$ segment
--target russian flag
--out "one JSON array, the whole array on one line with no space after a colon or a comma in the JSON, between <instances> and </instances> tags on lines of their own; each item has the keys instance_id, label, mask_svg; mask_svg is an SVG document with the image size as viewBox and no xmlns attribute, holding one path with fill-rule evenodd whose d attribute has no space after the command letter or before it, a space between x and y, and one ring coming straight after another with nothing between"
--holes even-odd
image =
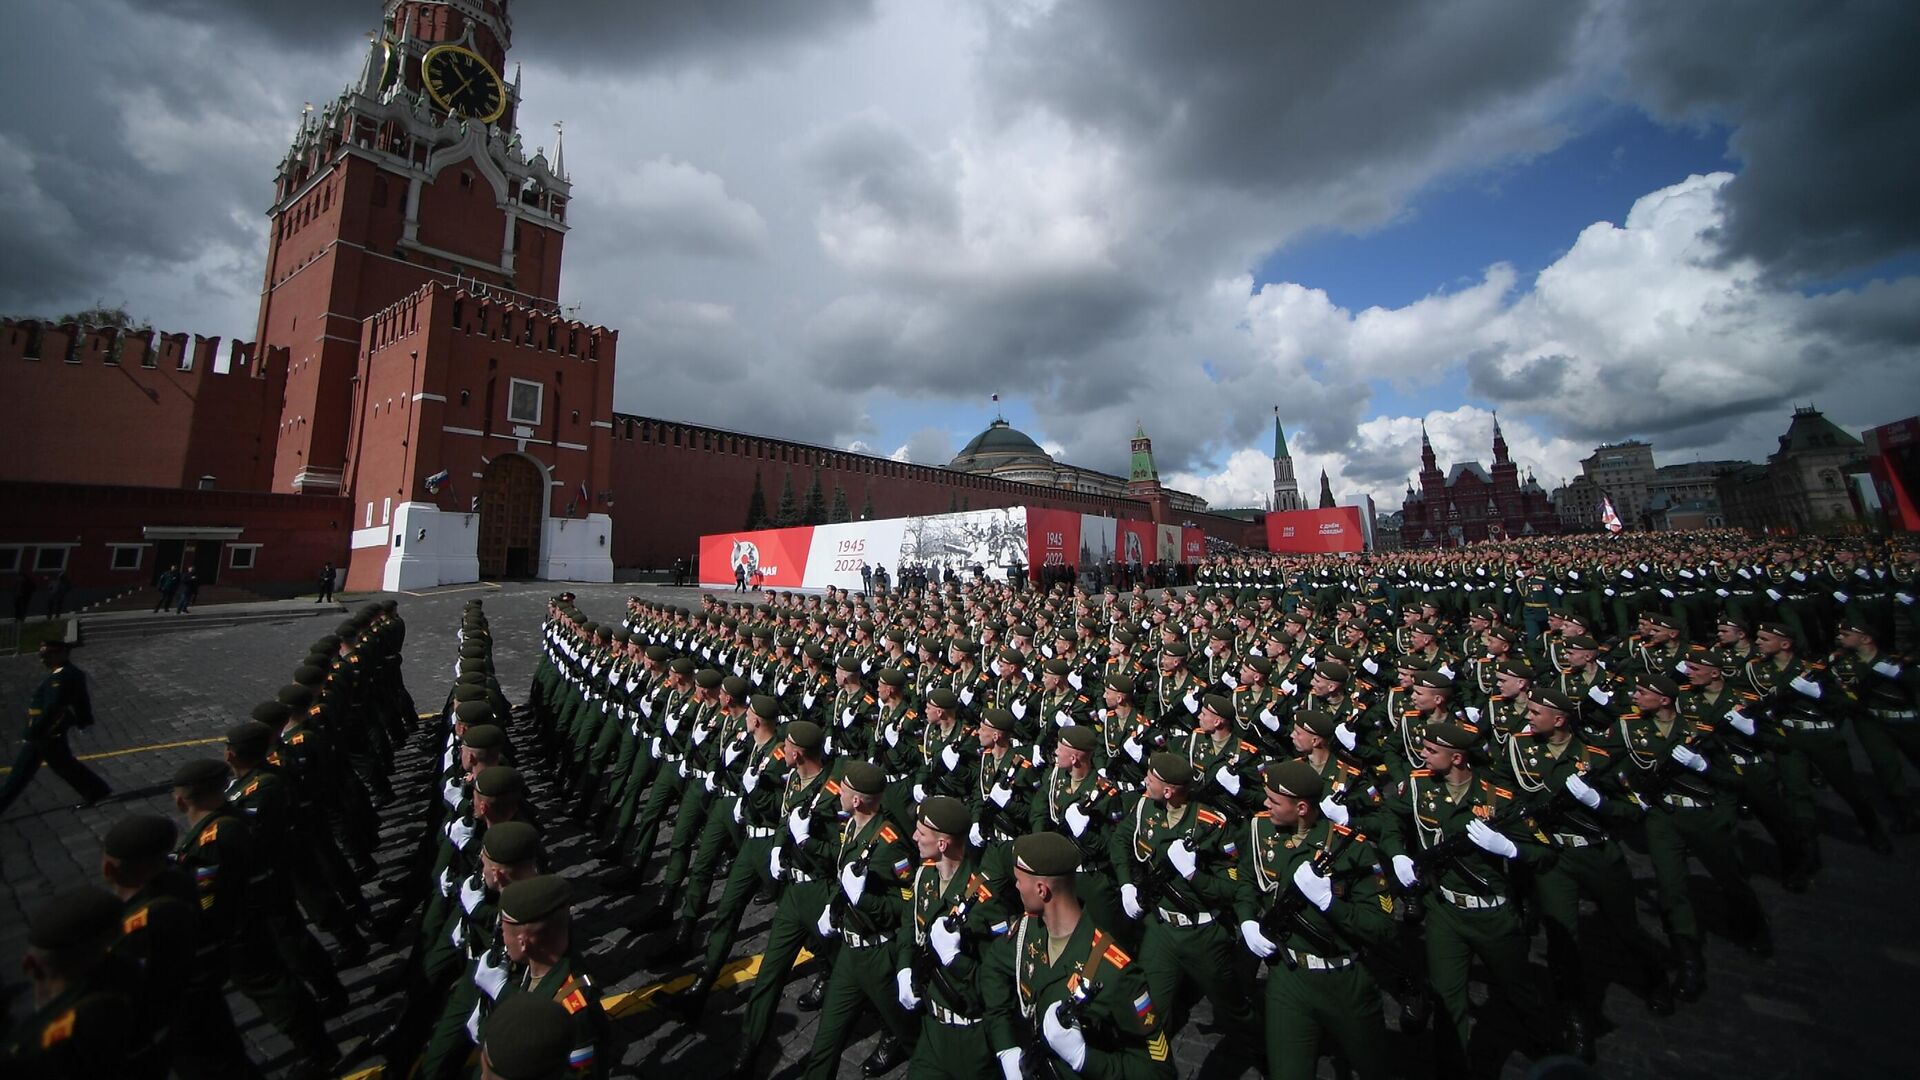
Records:
<instances>
[{"instance_id":1,"label":"russian flag","mask_svg":"<svg viewBox=\"0 0 1920 1080\"><path fill-rule=\"evenodd\" d=\"M1133 1005L1137 1016L1143 1020L1152 1013L1152 1005L1149 993L1145 991L1133 1001Z\"/></svg>"},{"instance_id":2,"label":"russian flag","mask_svg":"<svg viewBox=\"0 0 1920 1080\"><path fill-rule=\"evenodd\" d=\"M443 469L425 478L424 484L429 493L437 495L441 487L450 480L450 470L443 468Z\"/></svg>"},{"instance_id":3,"label":"russian flag","mask_svg":"<svg viewBox=\"0 0 1920 1080\"><path fill-rule=\"evenodd\" d=\"M906 858L902 858L894 864L894 872L896 877L906 876L905 875L910 866L910 860Z\"/></svg>"}]
</instances>

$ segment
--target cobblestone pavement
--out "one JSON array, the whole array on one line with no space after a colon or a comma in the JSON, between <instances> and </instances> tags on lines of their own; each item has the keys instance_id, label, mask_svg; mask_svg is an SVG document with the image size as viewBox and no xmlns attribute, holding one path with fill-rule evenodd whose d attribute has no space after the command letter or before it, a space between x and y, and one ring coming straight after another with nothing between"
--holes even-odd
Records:
<instances>
[{"instance_id":1,"label":"cobblestone pavement","mask_svg":"<svg viewBox=\"0 0 1920 1080\"><path fill-rule=\"evenodd\" d=\"M1769 875L1772 851L1756 839L1750 852L1761 897L1773 919L1778 955L1762 962L1717 936L1708 944L1709 989L1705 999L1664 1020L1650 1015L1634 995L1615 986L1607 993L1599 1069L1606 1077L1771 1077L1912 1075L1904 1028L1909 988L1920 978L1920 940L1912 920L1920 838L1903 838L1892 861L1868 854L1848 816L1827 801L1826 869L1810 893L1786 894ZM98 839L119 815L136 810L170 812L163 784L179 762L218 751L212 740L286 682L309 642L331 628L331 619L292 618L279 622L106 642L78 649L75 660L90 676L99 723L73 740L79 755L129 751L89 762L116 788L117 799L85 811L70 810L74 795L56 778L43 772L0 824L0 962L10 1020L23 1018L31 1004L12 972L25 943L24 910L60 886L98 878ZM420 708L436 708L452 680L456 615L468 598L483 597L495 634L498 677L517 704L533 671L538 628L551 585L467 586L398 597L408 625L406 679ZM551 807L543 777L534 786L546 809L551 857L575 882L579 919L591 964L609 994L644 989L689 974L688 968L650 969L646 957L665 925L634 926L650 888L615 895L598 884L591 839ZM626 1045L616 1074L644 1076L717 1068L728 1059L744 993L717 994L698 1032L672 1024L640 994L628 999L614 1029ZM1203 1002L1174 1044L1181 1077L1238 1077L1258 1074L1226 1049ZM355 1005L330 1025L348 1053L385 1019L392 1002L375 1000L372 983L399 960L390 952L343 975ZM770 1075L794 1075L813 1036L814 1017L792 1004L811 977L794 977L774 1029L779 1054L762 1057ZM9 759L24 722L25 703L43 671L31 656L0 660L0 733ZM630 593L694 604L695 591L657 586L573 586L583 611L612 618ZM237 994L233 1005L259 1060L291 1065L289 1047ZM412 835L399 809L419 802L418 792L403 785L401 801L388 810L382 864L397 863ZM735 955L749 958L760 949L772 912L764 907L750 911ZM1412 1077L1427 1073L1417 1041L1393 1035L1401 1072ZM842 1074L854 1077L875 1039L870 1023L843 1062ZM1633 856L1643 888L1643 918L1652 920L1650 867ZM410 748L396 765L403 777L419 776L425 761ZM1696 878L1708 919L1718 916L1704 875ZM1505 1075L1524 1076L1525 1066L1515 1057Z\"/></svg>"}]
</instances>

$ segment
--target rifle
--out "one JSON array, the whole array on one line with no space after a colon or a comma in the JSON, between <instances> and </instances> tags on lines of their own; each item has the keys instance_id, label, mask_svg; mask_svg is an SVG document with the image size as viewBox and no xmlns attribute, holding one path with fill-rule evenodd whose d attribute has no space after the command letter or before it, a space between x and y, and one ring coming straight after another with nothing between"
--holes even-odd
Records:
<instances>
[{"instance_id":1,"label":"rifle","mask_svg":"<svg viewBox=\"0 0 1920 1080\"><path fill-rule=\"evenodd\" d=\"M1333 941L1301 918L1309 901L1290 877L1282 888L1280 897L1259 921L1260 929L1276 946L1274 955L1291 971L1297 969L1298 962L1287 947L1288 940L1297 932L1309 938L1317 948L1331 949ZM1314 874L1332 879L1331 868L1338 853L1331 843L1316 850L1310 860ZM1372 873L1372 867L1358 868L1337 880ZM1348 839L1339 846L1342 850L1360 836L1356 833L1347 833ZM1276 962L1272 957L1268 963Z\"/></svg>"},{"instance_id":2,"label":"rifle","mask_svg":"<svg viewBox=\"0 0 1920 1080\"><path fill-rule=\"evenodd\" d=\"M1426 868L1457 860L1461 856L1479 848L1464 830L1409 856L1424 883L1430 878ZM1487 827L1497 831L1510 822L1531 815L1531 809L1515 801L1485 820ZM1457 862L1455 868L1468 878L1477 892L1494 893L1495 887L1466 862Z\"/></svg>"},{"instance_id":3,"label":"rifle","mask_svg":"<svg viewBox=\"0 0 1920 1080\"><path fill-rule=\"evenodd\" d=\"M1651 769L1636 769L1628 784L1639 797L1650 805L1659 799L1672 781L1681 773L1690 771L1676 761L1669 750ZM1696 727L1697 737L1689 737L1680 743L1696 753L1703 754L1715 751L1723 738L1719 731L1711 727Z\"/></svg>"},{"instance_id":4,"label":"rifle","mask_svg":"<svg viewBox=\"0 0 1920 1080\"><path fill-rule=\"evenodd\" d=\"M951 974L935 955L931 943L931 932L935 926L946 924L949 929L957 931L964 922L975 902L970 896L948 912L935 918L929 926L926 940L920 942L913 955L910 966L910 980L916 996L925 999L927 986L930 980L948 1000L958 1003L958 1010L970 1016L974 1013L974 1002L971 995L952 981Z\"/></svg>"},{"instance_id":5,"label":"rifle","mask_svg":"<svg viewBox=\"0 0 1920 1080\"><path fill-rule=\"evenodd\" d=\"M1042 1028L1045 1010L1036 1010L1033 1019L1032 1042L1038 1049L1037 1053L1026 1058L1022 1068L1023 1077L1037 1078L1048 1072L1058 1080L1072 1080L1079 1075L1072 1072L1052 1054ZM1095 981L1090 983L1082 983L1070 991L1060 1007L1059 1021L1065 1029L1085 1028L1086 1014L1092 1003L1104 989L1104 982Z\"/></svg>"}]
</instances>

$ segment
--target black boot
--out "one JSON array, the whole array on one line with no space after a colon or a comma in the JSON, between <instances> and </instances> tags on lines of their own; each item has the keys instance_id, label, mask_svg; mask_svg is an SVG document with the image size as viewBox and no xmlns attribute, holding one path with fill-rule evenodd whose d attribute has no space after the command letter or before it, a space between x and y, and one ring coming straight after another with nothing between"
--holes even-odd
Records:
<instances>
[{"instance_id":1,"label":"black boot","mask_svg":"<svg viewBox=\"0 0 1920 1080\"><path fill-rule=\"evenodd\" d=\"M819 1010L823 1006L828 980L828 974L823 972L816 979L812 986L799 997L797 1004L801 1010L810 1012Z\"/></svg>"},{"instance_id":2,"label":"black boot","mask_svg":"<svg viewBox=\"0 0 1920 1080\"><path fill-rule=\"evenodd\" d=\"M863 1074L870 1077L876 1077L886 1074L907 1060L910 1055L904 1045L890 1034L883 1034L874 1052L863 1061L861 1068Z\"/></svg>"},{"instance_id":3,"label":"black boot","mask_svg":"<svg viewBox=\"0 0 1920 1080\"><path fill-rule=\"evenodd\" d=\"M711 989L711 979L703 972L688 986L680 990L662 992L655 999L658 1006L678 1020L691 1026L697 1026Z\"/></svg>"},{"instance_id":4,"label":"black boot","mask_svg":"<svg viewBox=\"0 0 1920 1080\"><path fill-rule=\"evenodd\" d=\"M657 966L683 959L690 954L695 943L696 923L692 918L682 917L676 923L672 934L668 941L649 956L649 964Z\"/></svg>"},{"instance_id":5,"label":"black boot","mask_svg":"<svg viewBox=\"0 0 1920 1080\"><path fill-rule=\"evenodd\" d=\"M1706 983L1704 969L1704 962L1699 941L1690 939L1677 939L1678 962L1674 989L1680 999L1689 1002L1698 1001L1704 991Z\"/></svg>"}]
</instances>

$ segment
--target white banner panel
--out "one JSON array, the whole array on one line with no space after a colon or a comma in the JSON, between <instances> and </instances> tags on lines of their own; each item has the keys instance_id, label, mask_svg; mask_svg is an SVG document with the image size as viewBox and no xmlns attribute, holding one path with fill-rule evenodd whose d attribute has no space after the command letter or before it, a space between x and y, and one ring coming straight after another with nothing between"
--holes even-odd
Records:
<instances>
[{"instance_id":1,"label":"white banner panel","mask_svg":"<svg viewBox=\"0 0 1920 1080\"><path fill-rule=\"evenodd\" d=\"M1115 518L1090 515L1082 515L1080 535L1080 553L1077 565L1083 571L1090 569L1093 565L1106 563L1114 557L1117 533Z\"/></svg>"},{"instance_id":2,"label":"white banner panel","mask_svg":"<svg viewBox=\"0 0 1920 1080\"><path fill-rule=\"evenodd\" d=\"M830 586L862 592L865 586L861 571L863 564L874 569L884 566L891 580L897 583L899 579L897 554L908 519L895 518L815 527L803 579L804 588L824 589Z\"/></svg>"}]
</instances>

